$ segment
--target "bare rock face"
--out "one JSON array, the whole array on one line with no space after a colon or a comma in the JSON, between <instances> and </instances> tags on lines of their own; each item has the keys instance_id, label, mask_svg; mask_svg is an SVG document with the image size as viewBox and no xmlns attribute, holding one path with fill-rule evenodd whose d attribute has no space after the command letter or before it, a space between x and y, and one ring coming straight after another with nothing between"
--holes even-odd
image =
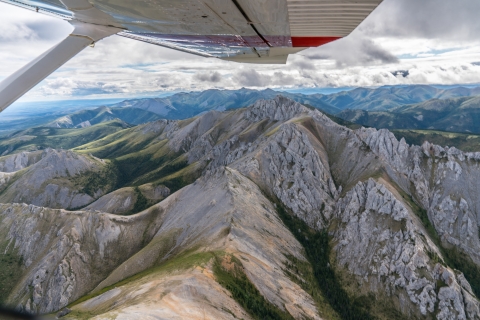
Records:
<instances>
[{"instance_id":1,"label":"bare rock face","mask_svg":"<svg viewBox=\"0 0 480 320\"><path fill-rule=\"evenodd\" d=\"M146 198L153 201L157 201L162 200L168 196L169 196L171 192L169 188L163 185L161 185L149 184L151 183L140 186L139 189Z\"/></svg>"},{"instance_id":2,"label":"bare rock face","mask_svg":"<svg viewBox=\"0 0 480 320\"><path fill-rule=\"evenodd\" d=\"M104 212L121 215L131 211L134 207L135 203L137 200L137 196L134 188L122 188L103 196L94 202L84 208L84 210L96 210L102 212Z\"/></svg>"},{"instance_id":3,"label":"bare rock face","mask_svg":"<svg viewBox=\"0 0 480 320\"><path fill-rule=\"evenodd\" d=\"M39 161L46 154L41 151L35 151L33 152L22 152L8 156L0 157L0 172L10 173L18 171L24 169L33 164Z\"/></svg>"},{"instance_id":4,"label":"bare rock face","mask_svg":"<svg viewBox=\"0 0 480 320\"><path fill-rule=\"evenodd\" d=\"M306 113L310 110L306 108L306 107L287 98L278 95L275 99L269 100L261 100L257 101L254 105L246 110L245 114L245 118L252 122L259 122L263 120L268 119L275 121L287 121L298 116L302 113Z\"/></svg>"},{"instance_id":5,"label":"bare rock face","mask_svg":"<svg viewBox=\"0 0 480 320\"><path fill-rule=\"evenodd\" d=\"M9 296L20 308L27 311L47 313L58 310L90 290L116 266L139 249L144 239L136 237L137 234L144 234L148 237L149 231L155 224L147 213L133 218L127 219L111 215L88 212L71 212L49 209L27 205L1 205L1 234L23 259L25 270L19 285Z\"/></svg>"},{"instance_id":6,"label":"bare rock face","mask_svg":"<svg viewBox=\"0 0 480 320\"><path fill-rule=\"evenodd\" d=\"M337 190L330 174L329 165L325 158L320 157L324 151L320 145L318 151L309 141L307 133L303 132L293 123L288 123L281 126L277 132L263 149L256 160L260 165L261 179L283 203L311 226L320 229L324 228L331 217L333 211L334 199L337 195Z\"/></svg>"},{"instance_id":7,"label":"bare rock face","mask_svg":"<svg viewBox=\"0 0 480 320\"><path fill-rule=\"evenodd\" d=\"M385 130L363 129L357 132L360 137L382 161L390 175L404 190L411 194L428 213L430 219L443 241L459 248L470 256L476 263L480 263L480 242L478 234L478 222L480 218L480 201L476 190L480 190L479 153L465 153L455 148L445 148L427 143L420 146L407 146L403 140L397 141L391 132Z\"/></svg>"},{"instance_id":8,"label":"bare rock face","mask_svg":"<svg viewBox=\"0 0 480 320\"><path fill-rule=\"evenodd\" d=\"M365 183L360 182L339 201L335 214L339 221L339 226L333 233L337 263L346 269L368 288L381 294L386 294L396 301L404 313L414 316L424 316L435 311L435 305L440 309L436 319L460 319L473 318L478 314L480 305L470 289L462 287L464 280L463 275L458 275L451 269L429 259L429 254L442 255L418 224L417 218L387 188L393 188L370 179ZM418 308L410 308L412 302Z\"/></svg>"},{"instance_id":9,"label":"bare rock face","mask_svg":"<svg viewBox=\"0 0 480 320\"><path fill-rule=\"evenodd\" d=\"M132 187L122 188L114 191L101 197L94 202L84 208L84 210L92 210L109 213L122 215L126 214L139 213L131 211L135 208L135 203L138 201L139 193L151 203L155 203L159 202L170 195L170 189L162 185L156 186L151 184L141 185L138 189Z\"/></svg>"},{"instance_id":10,"label":"bare rock face","mask_svg":"<svg viewBox=\"0 0 480 320\"><path fill-rule=\"evenodd\" d=\"M24 170L16 173L12 183L4 183L3 187L4 191L0 197L0 201L4 203L12 202L16 203L20 203L24 202L40 206L45 206L53 208L75 208L84 206L94 201L96 197L100 196L104 191L100 189L91 195L81 191L88 182L76 178L85 173L98 172L102 170L106 165L105 161L92 157L79 155L71 151L47 149L41 153L41 159L28 167L28 155L20 156L15 158L16 155L10 156L9 159L20 159L21 165L27 166Z\"/></svg>"}]
</instances>

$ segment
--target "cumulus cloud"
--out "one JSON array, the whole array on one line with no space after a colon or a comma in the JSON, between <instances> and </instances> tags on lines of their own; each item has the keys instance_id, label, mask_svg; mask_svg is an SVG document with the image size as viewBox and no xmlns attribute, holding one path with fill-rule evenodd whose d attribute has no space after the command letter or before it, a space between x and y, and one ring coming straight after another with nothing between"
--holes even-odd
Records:
<instances>
[{"instance_id":1,"label":"cumulus cloud","mask_svg":"<svg viewBox=\"0 0 480 320\"><path fill-rule=\"evenodd\" d=\"M260 73L254 69L249 68L245 69L239 71L238 73L234 75L233 80L241 86L250 87L265 87L271 85L271 78L268 74Z\"/></svg>"},{"instance_id":2,"label":"cumulus cloud","mask_svg":"<svg viewBox=\"0 0 480 320\"><path fill-rule=\"evenodd\" d=\"M396 0L385 0L369 17L359 28L361 32L369 36L382 37L421 38L446 40L446 39L478 41L478 35L480 32L480 19L477 18L480 11L480 1L476 0L445 1L433 0L404 0L400 1Z\"/></svg>"},{"instance_id":3,"label":"cumulus cloud","mask_svg":"<svg viewBox=\"0 0 480 320\"><path fill-rule=\"evenodd\" d=\"M80 96L100 94L123 93L128 92L128 85L120 83L116 83L108 82L110 83L95 81L90 81L74 80L70 78L58 78L50 80L46 80L46 84L41 88L41 92L47 95L69 95Z\"/></svg>"},{"instance_id":4,"label":"cumulus cloud","mask_svg":"<svg viewBox=\"0 0 480 320\"><path fill-rule=\"evenodd\" d=\"M222 76L219 72L215 71L216 72L212 72L204 73L203 72L197 73L195 74L194 79L203 82L217 83L221 81L222 80Z\"/></svg>"},{"instance_id":5,"label":"cumulus cloud","mask_svg":"<svg viewBox=\"0 0 480 320\"><path fill-rule=\"evenodd\" d=\"M364 65L362 66L395 63L397 63L399 59L370 39L366 38L359 34L352 34L351 36L333 42L318 48L309 49L305 56L311 59L334 60L337 68L342 68L346 67Z\"/></svg>"},{"instance_id":6,"label":"cumulus cloud","mask_svg":"<svg viewBox=\"0 0 480 320\"><path fill-rule=\"evenodd\" d=\"M0 21L3 21L0 25L0 43L4 44L10 42L38 41L51 42L55 42L67 36L72 31L73 27L65 21L59 19L55 19L41 14L37 14L23 9L9 6L3 4L8 10L0 10Z\"/></svg>"}]
</instances>

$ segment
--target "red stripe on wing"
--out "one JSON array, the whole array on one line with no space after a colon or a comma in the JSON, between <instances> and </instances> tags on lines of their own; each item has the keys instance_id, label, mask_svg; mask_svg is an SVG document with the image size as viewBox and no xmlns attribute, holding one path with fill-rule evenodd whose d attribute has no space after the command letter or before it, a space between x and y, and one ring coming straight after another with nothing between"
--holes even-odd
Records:
<instances>
[{"instance_id":1,"label":"red stripe on wing","mask_svg":"<svg viewBox=\"0 0 480 320\"><path fill-rule=\"evenodd\" d=\"M317 47L336 40L340 39L342 37L292 37L292 46L295 47Z\"/></svg>"}]
</instances>

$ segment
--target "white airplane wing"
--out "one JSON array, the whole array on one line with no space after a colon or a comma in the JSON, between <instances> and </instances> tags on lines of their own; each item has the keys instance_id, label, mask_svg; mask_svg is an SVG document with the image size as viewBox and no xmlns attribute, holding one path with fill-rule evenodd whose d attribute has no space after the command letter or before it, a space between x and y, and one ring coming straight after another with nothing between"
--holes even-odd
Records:
<instances>
[{"instance_id":1,"label":"white airplane wing","mask_svg":"<svg viewBox=\"0 0 480 320\"><path fill-rule=\"evenodd\" d=\"M75 27L74 33L60 43L0 83L0 112L87 46L113 34L198 55L245 63L285 63L289 54L297 52L309 47L316 47L349 35L383 0L147 0L0 0L4 2L67 20Z\"/></svg>"}]
</instances>

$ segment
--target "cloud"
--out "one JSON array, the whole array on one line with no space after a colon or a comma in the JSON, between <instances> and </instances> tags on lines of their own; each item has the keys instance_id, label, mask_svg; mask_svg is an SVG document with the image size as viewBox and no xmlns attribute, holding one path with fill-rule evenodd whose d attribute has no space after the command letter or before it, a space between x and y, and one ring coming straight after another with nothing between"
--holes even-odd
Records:
<instances>
[{"instance_id":1,"label":"cloud","mask_svg":"<svg viewBox=\"0 0 480 320\"><path fill-rule=\"evenodd\" d=\"M4 44L10 42L29 42L34 41L57 42L68 35L72 31L73 27L65 21L53 18L41 14L3 4L1 5L7 8L0 10L0 21L3 21L0 25L0 43Z\"/></svg>"},{"instance_id":2,"label":"cloud","mask_svg":"<svg viewBox=\"0 0 480 320\"><path fill-rule=\"evenodd\" d=\"M194 79L198 80L199 81L204 82L217 83L221 81L222 80L222 76L219 72L215 71L216 72L200 73L196 73L194 77Z\"/></svg>"},{"instance_id":3,"label":"cloud","mask_svg":"<svg viewBox=\"0 0 480 320\"><path fill-rule=\"evenodd\" d=\"M292 61L289 65L292 69L309 70L314 70L316 67L314 63L308 59L305 59L303 55L291 55L293 56L289 57L289 62ZM327 59L326 57L322 57L321 59ZM320 55L316 56L319 57L319 56Z\"/></svg>"},{"instance_id":4,"label":"cloud","mask_svg":"<svg viewBox=\"0 0 480 320\"><path fill-rule=\"evenodd\" d=\"M438 39L444 40L448 39L461 40L469 40L478 41L478 35L480 32L480 19L477 18L480 11L480 1L476 0L445 1L441 0L385 0L369 17L359 28L362 33L369 36L378 37L415 38Z\"/></svg>"},{"instance_id":5,"label":"cloud","mask_svg":"<svg viewBox=\"0 0 480 320\"><path fill-rule=\"evenodd\" d=\"M241 86L250 87L263 87L271 85L271 77L265 74L259 72L254 69L249 68L249 69L240 70L237 74L234 75L233 80L235 82Z\"/></svg>"},{"instance_id":6,"label":"cloud","mask_svg":"<svg viewBox=\"0 0 480 320\"><path fill-rule=\"evenodd\" d=\"M318 48L310 49L305 53L305 56L313 60L334 60L335 62L336 68L340 68L363 65L362 66L398 63L398 59L394 55L387 51L370 39L366 38L359 34L357 34L333 42Z\"/></svg>"},{"instance_id":7,"label":"cloud","mask_svg":"<svg viewBox=\"0 0 480 320\"><path fill-rule=\"evenodd\" d=\"M67 78L59 78L55 79L46 81L46 85L42 86L41 91L46 95L64 95L85 96L97 94L101 94L122 93L128 92L128 85L119 83L109 83L93 81L77 81Z\"/></svg>"}]
</instances>

